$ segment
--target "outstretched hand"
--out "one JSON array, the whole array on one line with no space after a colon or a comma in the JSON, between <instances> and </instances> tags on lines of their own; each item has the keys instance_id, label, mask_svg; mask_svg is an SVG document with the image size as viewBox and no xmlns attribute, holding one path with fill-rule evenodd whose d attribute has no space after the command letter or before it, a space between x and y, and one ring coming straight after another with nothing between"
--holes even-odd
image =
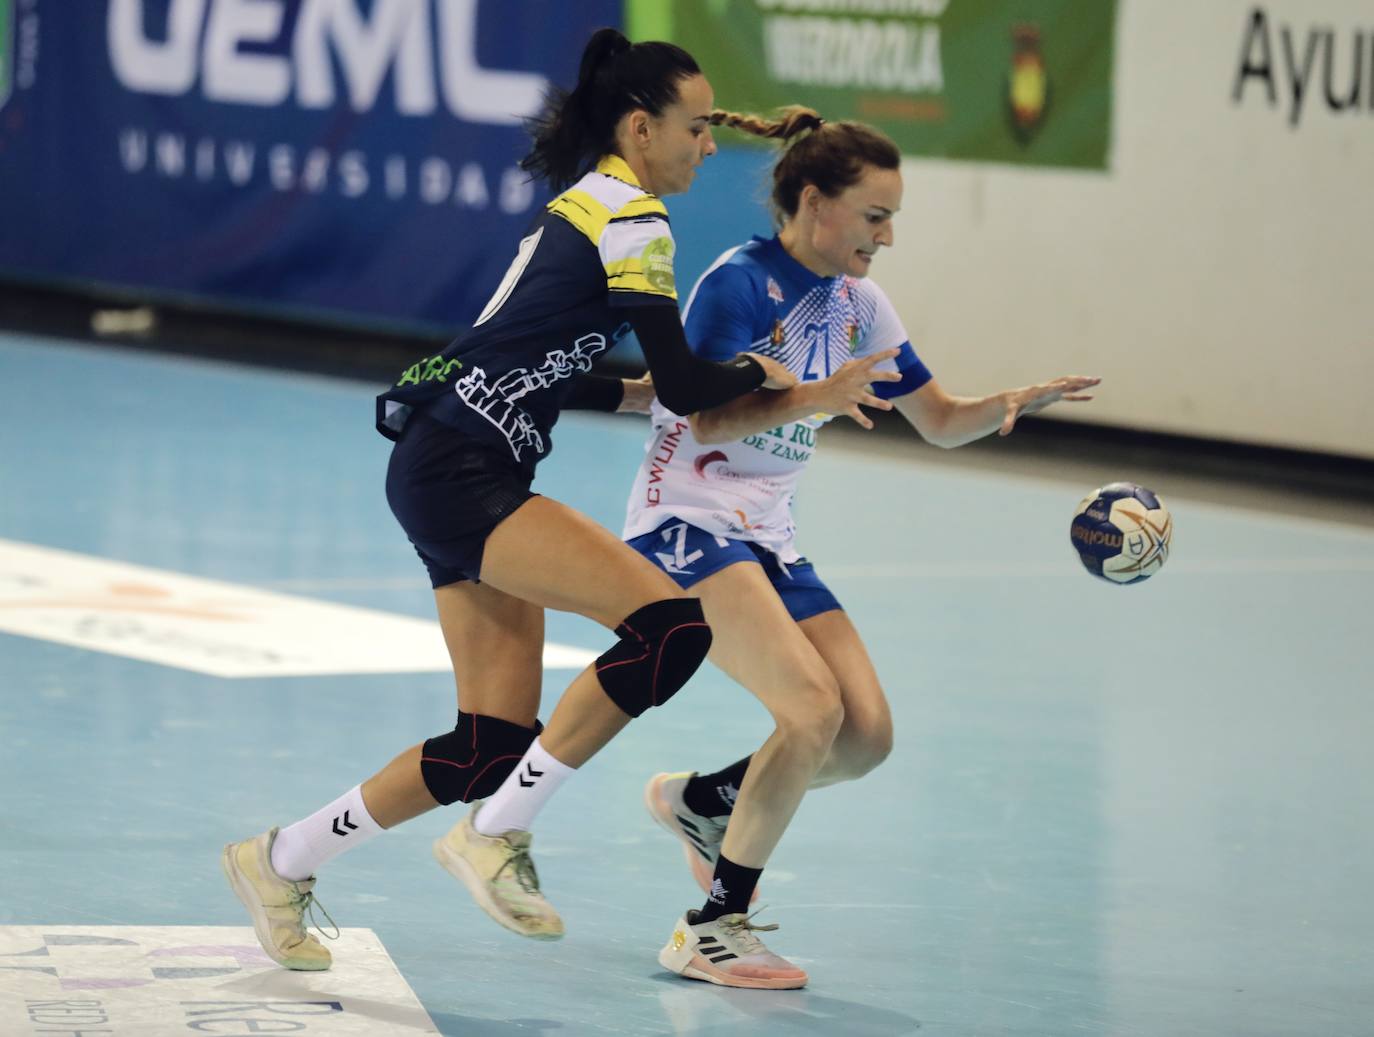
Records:
<instances>
[{"instance_id":1,"label":"outstretched hand","mask_svg":"<svg viewBox=\"0 0 1374 1037\"><path fill-rule=\"evenodd\" d=\"M998 434L1004 437L1011 432L1017 420L1024 415L1036 413L1061 400L1075 402L1091 400L1094 396L1082 393L1082 390L1098 385L1102 379L1089 376L1064 376L1046 383L1008 391L1005 396L1005 415Z\"/></svg>"},{"instance_id":2,"label":"outstretched hand","mask_svg":"<svg viewBox=\"0 0 1374 1037\"><path fill-rule=\"evenodd\" d=\"M892 403L873 394L870 383L882 381L901 381L901 375L896 371L874 371L875 366L898 356L899 350L895 348L847 361L826 379L812 383L812 391L817 393L818 410L825 413L848 416L865 429L872 429L875 425L860 408L867 407L879 410L892 410Z\"/></svg>"}]
</instances>

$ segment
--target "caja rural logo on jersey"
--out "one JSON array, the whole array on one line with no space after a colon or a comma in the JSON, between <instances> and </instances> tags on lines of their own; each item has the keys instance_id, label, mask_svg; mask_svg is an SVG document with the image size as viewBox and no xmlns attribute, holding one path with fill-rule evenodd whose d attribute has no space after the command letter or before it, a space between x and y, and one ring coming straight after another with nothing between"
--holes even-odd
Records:
<instances>
[{"instance_id":1,"label":"caja rural logo on jersey","mask_svg":"<svg viewBox=\"0 0 1374 1037\"><path fill-rule=\"evenodd\" d=\"M1043 124L1048 110L1050 97L1050 84L1041 44L1041 34L1038 26L1031 24L1018 24L1012 28L1012 51L1010 68L1006 81L1006 98L1009 123L1013 135L1023 146L1028 144Z\"/></svg>"}]
</instances>

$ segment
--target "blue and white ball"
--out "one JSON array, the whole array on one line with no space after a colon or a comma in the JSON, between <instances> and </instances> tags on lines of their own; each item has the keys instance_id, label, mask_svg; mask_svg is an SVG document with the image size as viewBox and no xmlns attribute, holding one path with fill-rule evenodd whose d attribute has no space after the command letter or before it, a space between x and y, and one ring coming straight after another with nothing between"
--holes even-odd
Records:
<instances>
[{"instance_id":1,"label":"blue and white ball","mask_svg":"<svg viewBox=\"0 0 1374 1037\"><path fill-rule=\"evenodd\" d=\"M1143 581L1158 572L1168 558L1172 533L1172 518L1163 500L1151 490L1130 482L1115 482L1094 490L1079 503L1071 525L1071 541L1084 567L1095 576L1116 584L1130 584Z\"/></svg>"}]
</instances>

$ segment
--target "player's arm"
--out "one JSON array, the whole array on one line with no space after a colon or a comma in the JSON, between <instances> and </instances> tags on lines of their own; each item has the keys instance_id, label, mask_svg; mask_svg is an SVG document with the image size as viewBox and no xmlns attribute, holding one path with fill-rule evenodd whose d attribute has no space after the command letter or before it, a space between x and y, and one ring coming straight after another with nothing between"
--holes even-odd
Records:
<instances>
[{"instance_id":1,"label":"player's arm","mask_svg":"<svg viewBox=\"0 0 1374 1037\"><path fill-rule=\"evenodd\" d=\"M724 362L707 360L692 353L684 334L677 305L650 304L626 306L626 315L640 343L659 399L673 413L686 414L720 405L782 376L792 377L780 366L750 355L741 355Z\"/></svg>"},{"instance_id":2,"label":"player's arm","mask_svg":"<svg viewBox=\"0 0 1374 1037\"><path fill-rule=\"evenodd\" d=\"M642 195L618 209L595 240L606 273L610 304L622 313L637 336L659 398L667 408L681 415L712 407L766 385L783 388L796 381L783 367L754 356L743 355L720 361L699 357L690 349L681 324L672 263L675 247L662 201Z\"/></svg>"},{"instance_id":3,"label":"player's arm","mask_svg":"<svg viewBox=\"0 0 1374 1037\"><path fill-rule=\"evenodd\" d=\"M898 349L891 349L873 355L849 361L827 379L800 384L788 390L757 392L712 409L690 415L689 422L693 437L703 445L730 442L764 430L818 414L846 415L865 428L873 428L872 421L863 413L861 406L887 411L893 405L873 393L873 382L898 382L902 376L896 371L877 371L875 366L898 357Z\"/></svg>"},{"instance_id":4,"label":"player's arm","mask_svg":"<svg viewBox=\"0 0 1374 1037\"><path fill-rule=\"evenodd\" d=\"M649 413L654 394L652 380L649 374L637 379L624 379L600 375L580 373L574 377L571 390L563 405L563 409L574 410L587 410L608 413Z\"/></svg>"},{"instance_id":5,"label":"player's arm","mask_svg":"<svg viewBox=\"0 0 1374 1037\"><path fill-rule=\"evenodd\" d=\"M1037 412L1060 400L1078 402L1093 399L1081 391L1100 383L1099 377L1067 376L1044 383L1000 392L984 397L964 397L950 395L932 378L919 389L895 400L896 408L926 441L944 448L957 447L996 432L1003 436L1010 433L1020 416Z\"/></svg>"}]
</instances>

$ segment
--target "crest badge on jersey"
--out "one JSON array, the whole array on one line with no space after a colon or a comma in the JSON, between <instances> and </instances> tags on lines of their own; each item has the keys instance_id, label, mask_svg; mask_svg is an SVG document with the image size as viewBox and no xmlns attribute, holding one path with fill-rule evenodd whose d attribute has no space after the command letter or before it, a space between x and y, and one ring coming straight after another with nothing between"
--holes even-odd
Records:
<instances>
[{"instance_id":1,"label":"crest badge on jersey","mask_svg":"<svg viewBox=\"0 0 1374 1037\"><path fill-rule=\"evenodd\" d=\"M784 296L781 287L773 277L769 276L766 283L768 297L777 304L781 304L784 300Z\"/></svg>"},{"instance_id":2,"label":"crest badge on jersey","mask_svg":"<svg viewBox=\"0 0 1374 1037\"><path fill-rule=\"evenodd\" d=\"M671 237L664 236L653 239L645 246L640 257L641 269L646 280L654 289L664 294L675 294L675 279L673 265L675 245Z\"/></svg>"},{"instance_id":3,"label":"crest badge on jersey","mask_svg":"<svg viewBox=\"0 0 1374 1037\"><path fill-rule=\"evenodd\" d=\"M779 319L774 322L770 337L770 342L773 347L780 347L783 345L785 337L783 322Z\"/></svg>"}]
</instances>

